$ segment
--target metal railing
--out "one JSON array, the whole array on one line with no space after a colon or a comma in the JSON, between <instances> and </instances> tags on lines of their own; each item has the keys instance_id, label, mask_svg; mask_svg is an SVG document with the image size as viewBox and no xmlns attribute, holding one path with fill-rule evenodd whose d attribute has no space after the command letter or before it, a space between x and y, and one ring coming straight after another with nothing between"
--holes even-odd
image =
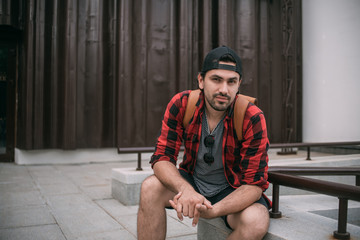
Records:
<instances>
[{"instance_id":1,"label":"metal railing","mask_svg":"<svg viewBox=\"0 0 360 240\"><path fill-rule=\"evenodd\" d=\"M141 164L142 159L141 154L144 153L151 153L155 151L155 147L129 147L125 148L118 148L118 153L125 154L129 154L136 153L138 157L137 158L137 166L136 170L138 171L142 171L143 170ZM180 149L182 152L184 149L184 147L182 145Z\"/></svg>"},{"instance_id":2,"label":"metal railing","mask_svg":"<svg viewBox=\"0 0 360 240\"><path fill-rule=\"evenodd\" d=\"M273 205L269 215L273 218L280 218L282 214L279 210L279 200L280 190L279 186L281 185L328 195L339 198L338 223L338 227L337 231L334 231L333 236L338 239L349 239L350 235L346 230L347 222L348 200L360 201L360 167L285 167L269 167L269 180L273 185L273 195L272 197ZM311 175L347 175L356 176L355 186L354 186L321 180L292 175L292 174Z\"/></svg>"},{"instance_id":3,"label":"metal railing","mask_svg":"<svg viewBox=\"0 0 360 240\"><path fill-rule=\"evenodd\" d=\"M142 171L143 170L141 164L142 159L141 154L144 153L149 153L154 152L155 148L153 147L129 147L125 148L118 148L118 153L121 154L131 154L136 153L137 155L137 166L136 170L138 171Z\"/></svg>"},{"instance_id":4,"label":"metal railing","mask_svg":"<svg viewBox=\"0 0 360 240\"><path fill-rule=\"evenodd\" d=\"M335 146L356 145L360 145L360 141L355 141L353 142L333 142L311 143L280 143L270 144L270 148L283 148L281 149L289 148L293 148L306 147L307 149L307 156L306 160L311 160L310 154L311 150L311 147L328 147ZM137 166L136 170L142 171L141 162L142 161L141 154L144 153L149 153L154 152L155 148L156 147L128 147L126 148L118 148L118 153L135 153L138 155L137 162ZM184 150L184 149L183 145L180 150Z\"/></svg>"},{"instance_id":5,"label":"metal railing","mask_svg":"<svg viewBox=\"0 0 360 240\"><path fill-rule=\"evenodd\" d=\"M311 156L310 155L311 151L311 147L324 147L343 146L351 146L360 145L360 141L354 141L350 142L317 142L311 143L313 142L292 143L280 143L270 144L270 148L279 148L284 149L293 148L297 148L306 147L307 149L307 156L306 160L311 160ZM293 151L288 151L291 152Z\"/></svg>"}]
</instances>

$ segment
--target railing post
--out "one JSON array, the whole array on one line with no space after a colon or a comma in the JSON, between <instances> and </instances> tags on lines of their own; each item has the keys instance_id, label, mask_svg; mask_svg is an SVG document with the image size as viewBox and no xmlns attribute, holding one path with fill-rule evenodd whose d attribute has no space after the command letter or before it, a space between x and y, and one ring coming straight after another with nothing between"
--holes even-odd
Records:
<instances>
[{"instance_id":1,"label":"railing post","mask_svg":"<svg viewBox=\"0 0 360 240\"><path fill-rule=\"evenodd\" d=\"M360 186L360 175L356 175L356 186Z\"/></svg>"},{"instance_id":2,"label":"railing post","mask_svg":"<svg viewBox=\"0 0 360 240\"><path fill-rule=\"evenodd\" d=\"M270 212L270 217L273 218L281 218L282 216L281 212L279 210L279 185L273 183L273 188L272 205L272 210Z\"/></svg>"},{"instance_id":3,"label":"railing post","mask_svg":"<svg viewBox=\"0 0 360 240\"><path fill-rule=\"evenodd\" d=\"M141 160L142 162L141 157L141 152L138 152L138 165L136 169L138 171L142 171L143 170L141 166Z\"/></svg>"},{"instance_id":4,"label":"railing post","mask_svg":"<svg viewBox=\"0 0 360 240\"><path fill-rule=\"evenodd\" d=\"M307 149L307 156L306 160L311 160L310 153L310 146L308 146Z\"/></svg>"},{"instance_id":5,"label":"railing post","mask_svg":"<svg viewBox=\"0 0 360 240\"><path fill-rule=\"evenodd\" d=\"M350 239L350 235L347 231L346 233L347 221L348 202L348 199L343 198L339 198L339 203L338 222L338 230L334 232L333 236L338 239Z\"/></svg>"}]
</instances>

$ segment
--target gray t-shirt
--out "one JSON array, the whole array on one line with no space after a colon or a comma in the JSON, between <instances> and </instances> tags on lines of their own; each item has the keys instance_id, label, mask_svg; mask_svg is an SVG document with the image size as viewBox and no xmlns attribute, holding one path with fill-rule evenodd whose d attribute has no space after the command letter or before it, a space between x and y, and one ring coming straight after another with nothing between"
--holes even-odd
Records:
<instances>
[{"instance_id":1,"label":"gray t-shirt","mask_svg":"<svg viewBox=\"0 0 360 240\"><path fill-rule=\"evenodd\" d=\"M222 142L223 132L224 128L223 119L221 120L211 134L209 130L206 115L204 112L202 120L202 130L199 149L194 173L194 179L195 183L199 190L201 194L207 197L211 197L215 195L229 186L229 184L225 176L223 164L222 159ZM208 135L212 135L214 138L214 144L212 148L204 146L204 140ZM214 157L214 162L210 165L205 162L203 158L205 153L211 153Z\"/></svg>"}]
</instances>

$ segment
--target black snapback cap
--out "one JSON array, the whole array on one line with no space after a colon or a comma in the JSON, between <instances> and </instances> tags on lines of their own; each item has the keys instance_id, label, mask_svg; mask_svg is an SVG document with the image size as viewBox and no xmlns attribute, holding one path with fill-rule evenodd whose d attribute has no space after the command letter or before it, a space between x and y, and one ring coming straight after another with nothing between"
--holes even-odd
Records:
<instances>
[{"instance_id":1,"label":"black snapback cap","mask_svg":"<svg viewBox=\"0 0 360 240\"><path fill-rule=\"evenodd\" d=\"M221 46L210 51L206 56L204 60L201 72L204 74L208 71L214 69L222 69L229 70L237 72L240 76L241 79L242 75L242 65L240 57L230 48L226 46ZM219 59L225 55L227 55L227 54L232 56L235 61L236 66L234 66L226 64L219 64Z\"/></svg>"}]
</instances>

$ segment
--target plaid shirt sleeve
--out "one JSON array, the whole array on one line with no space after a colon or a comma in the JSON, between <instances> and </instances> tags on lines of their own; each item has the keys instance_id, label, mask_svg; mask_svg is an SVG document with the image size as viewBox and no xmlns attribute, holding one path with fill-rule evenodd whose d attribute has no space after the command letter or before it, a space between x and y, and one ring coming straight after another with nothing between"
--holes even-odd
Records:
<instances>
[{"instance_id":1,"label":"plaid shirt sleeve","mask_svg":"<svg viewBox=\"0 0 360 240\"><path fill-rule=\"evenodd\" d=\"M268 155L269 141L267 135L266 123L264 115L259 108L254 105L250 104L246 113L244 120L244 127L243 131L244 139L242 143L242 147L240 151L241 158L242 160L240 165L241 171L241 185L246 184L257 185L263 189L264 192L268 188L269 184L267 180L268 178Z\"/></svg>"},{"instance_id":2,"label":"plaid shirt sleeve","mask_svg":"<svg viewBox=\"0 0 360 240\"><path fill-rule=\"evenodd\" d=\"M176 165L177 161L177 157L182 143L183 125L183 119L185 111L187 101L190 91L186 91L181 93L176 94L171 100L167 106L162 122L161 131L158 137L154 154L152 156L150 162L152 167L159 161L169 161Z\"/></svg>"}]
</instances>

